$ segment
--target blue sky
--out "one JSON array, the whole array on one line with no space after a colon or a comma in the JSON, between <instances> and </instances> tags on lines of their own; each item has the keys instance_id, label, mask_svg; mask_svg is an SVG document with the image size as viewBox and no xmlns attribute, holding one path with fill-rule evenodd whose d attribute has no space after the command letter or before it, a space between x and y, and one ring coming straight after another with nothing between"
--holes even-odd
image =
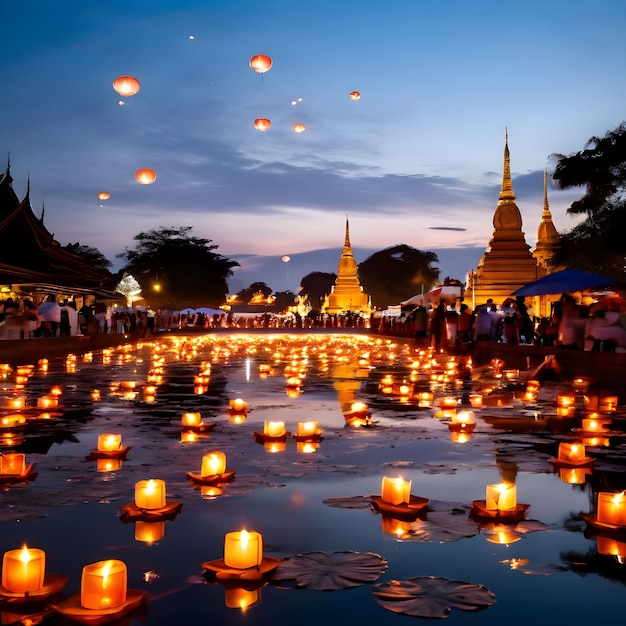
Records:
<instances>
[{"instance_id":1,"label":"blue sky","mask_svg":"<svg viewBox=\"0 0 626 626\"><path fill-rule=\"evenodd\" d=\"M621 0L527 0L519 3L485 0L315 0L89 0L2 0L0 30L0 155L10 153L14 188L23 198L30 175L32 204L38 215L45 202L45 223L61 243L78 242L96 247L119 266L114 256L133 244L133 235L158 226L193 226L193 234L211 239L221 253L245 264L235 275L243 281L264 280L276 290L297 288L297 280L310 271L336 271L347 212L358 262L374 251L400 243L438 252L443 276L470 270L489 240L501 180L504 137L508 127L514 187L529 245L534 245L543 202L543 173L553 153L569 154L583 148L588 138L615 129L625 118L626 93L626 4ZM550 206L559 231L576 224L564 211L581 192L549 189ZM126 74L137 77L142 87L136 96L121 99L111 86L116 76ZM274 67L263 76L248 68L254 54L271 55ZM132 174L141 166L157 170L154 185L138 185ZM273 125L265 134L252 127L255 117L268 117ZM444 252L449 248L467 250L467 260ZM305 123L306 131L297 135L291 129L295 122ZM100 190L112 194L105 203L96 198ZM355 89L363 95L356 103L348 95ZM288 268L279 261L283 255L292 257Z\"/></svg>"}]
</instances>

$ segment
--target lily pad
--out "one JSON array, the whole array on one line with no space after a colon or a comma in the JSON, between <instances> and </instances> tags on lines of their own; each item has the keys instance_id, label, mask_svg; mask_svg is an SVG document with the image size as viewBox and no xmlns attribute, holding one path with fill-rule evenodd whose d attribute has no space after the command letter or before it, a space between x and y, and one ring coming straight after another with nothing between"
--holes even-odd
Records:
<instances>
[{"instance_id":1,"label":"lily pad","mask_svg":"<svg viewBox=\"0 0 626 626\"><path fill-rule=\"evenodd\" d=\"M295 580L295 587L327 591L352 588L370 582L374 582L384 573L388 566L387 561L379 555L371 552L363 553L344 551L329 553L320 551L304 553L283 560L273 576L273 580Z\"/></svg>"},{"instance_id":2,"label":"lily pad","mask_svg":"<svg viewBox=\"0 0 626 626\"><path fill-rule=\"evenodd\" d=\"M496 603L495 594L481 585L438 577L415 577L402 581L394 580L374 585L371 590L376 602L392 612L416 617L431 618L446 618L453 609L472 611L482 610Z\"/></svg>"},{"instance_id":3,"label":"lily pad","mask_svg":"<svg viewBox=\"0 0 626 626\"><path fill-rule=\"evenodd\" d=\"M328 506L333 508L352 509L372 509L371 496L346 496L344 497L331 497L323 500L323 503Z\"/></svg>"}]
</instances>

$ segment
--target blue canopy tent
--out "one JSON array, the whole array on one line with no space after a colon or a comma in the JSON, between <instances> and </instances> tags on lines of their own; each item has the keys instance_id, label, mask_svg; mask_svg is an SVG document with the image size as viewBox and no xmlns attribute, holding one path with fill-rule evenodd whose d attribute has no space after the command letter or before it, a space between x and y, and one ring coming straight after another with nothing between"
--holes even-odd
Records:
<instances>
[{"instance_id":1,"label":"blue canopy tent","mask_svg":"<svg viewBox=\"0 0 626 626\"><path fill-rule=\"evenodd\" d=\"M536 296L575 292L593 288L598 288L615 284L616 281L606 276L577 270L562 270L541 278L518 289L511 295L516 296Z\"/></svg>"}]
</instances>

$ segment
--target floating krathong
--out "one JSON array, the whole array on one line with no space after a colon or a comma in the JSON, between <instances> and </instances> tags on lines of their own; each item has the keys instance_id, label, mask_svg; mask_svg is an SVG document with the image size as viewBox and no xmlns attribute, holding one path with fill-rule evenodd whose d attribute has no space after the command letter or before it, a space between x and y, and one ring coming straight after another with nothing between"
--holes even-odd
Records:
<instances>
[{"instance_id":1,"label":"floating krathong","mask_svg":"<svg viewBox=\"0 0 626 626\"><path fill-rule=\"evenodd\" d=\"M120 509L120 519L125 523L133 521L144 521L148 522L152 521L173 520L178 514L182 507L182 502L167 502L165 482L159 479L150 479L137 482L135 485L135 501L124 505Z\"/></svg>"},{"instance_id":2,"label":"floating krathong","mask_svg":"<svg viewBox=\"0 0 626 626\"><path fill-rule=\"evenodd\" d=\"M591 526L600 531L605 532L610 535L615 535L621 538L626 538L626 491L620 492L599 492L597 498L597 514L582 514L582 518Z\"/></svg>"},{"instance_id":3,"label":"floating krathong","mask_svg":"<svg viewBox=\"0 0 626 626\"><path fill-rule=\"evenodd\" d=\"M585 444L578 442L570 443L564 442L560 442L558 450L558 457L551 460L556 466L575 467L588 466L594 463L594 459L585 455Z\"/></svg>"},{"instance_id":4,"label":"floating krathong","mask_svg":"<svg viewBox=\"0 0 626 626\"><path fill-rule=\"evenodd\" d=\"M264 430L261 432L256 430L254 433L255 440L259 443L281 441L285 442L288 434L285 429L285 423L281 421L265 421L264 423Z\"/></svg>"},{"instance_id":5,"label":"floating krathong","mask_svg":"<svg viewBox=\"0 0 626 626\"><path fill-rule=\"evenodd\" d=\"M389 516L401 519L415 519L420 513L425 512L429 499L411 495L411 481L406 481L400 477L392 478L386 476L382 478L381 492L381 496L371 496L371 501L375 509L379 512Z\"/></svg>"},{"instance_id":6,"label":"floating krathong","mask_svg":"<svg viewBox=\"0 0 626 626\"><path fill-rule=\"evenodd\" d=\"M226 457L224 453L218 450L215 450L204 455L202 459L201 471L200 475L189 471L185 476L196 484L203 485L220 485L233 481L236 469L226 469Z\"/></svg>"},{"instance_id":7,"label":"floating krathong","mask_svg":"<svg viewBox=\"0 0 626 626\"><path fill-rule=\"evenodd\" d=\"M504 523L513 522L517 522L522 519L530 505L516 502L516 485L512 483L502 482L502 483L486 485L486 500L474 500L472 508L469 515L479 520L496 520Z\"/></svg>"},{"instance_id":8,"label":"floating krathong","mask_svg":"<svg viewBox=\"0 0 626 626\"><path fill-rule=\"evenodd\" d=\"M25 547L5 552L2 563L2 582L0 586L0 601L12 605L43 601L63 590L68 580L67 576L45 572L45 554L44 550Z\"/></svg>"},{"instance_id":9,"label":"floating krathong","mask_svg":"<svg viewBox=\"0 0 626 626\"><path fill-rule=\"evenodd\" d=\"M212 574L219 580L245 580L249 582L256 581L260 583L277 568L282 560L263 555L263 542L261 534L257 532L244 530L226 533L224 543L224 558L202 563L202 567L208 574Z\"/></svg>"},{"instance_id":10,"label":"floating krathong","mask_svg":"<svg viewBox=\"0 0 626 626\"><path fill-rule=\"evenodd\" d=\"M206 432L213 429L215 425L213 424L206 423L202 420L199 412L184 412L181 418L181 423L182 427L185 431L192 430L198 432Z\"/></svg>"},{"instance_id":11,"label":"floating krathong","mask_svg":"<svg viewBox=\"0 0 626 626\"><path fill-rule=\"evenodd\" d=\"M313 421L309 421L305 422L298 422L297 427L297 432L294 437L297 442L318 442L321 438L322 430L318 427L318 423Z\"/></svg>"},{"instance_id":12,"label":"floating krathong","mask_svg":"<svg viewBox=\"0 0 626 626\"><path fill-rule=\"evenodd\" d=\"M32 481L37 475L34 463L26 464L25 454L15 453L5 453L0 455L0 484L6 484L24 482Z\"/></svg>"},{"instance_id":13,"label":"floating krathong","mask_svg":"<svg viewBox=\"0 0 626 626\"><path fill-rule=\"evenodd\" d=\"M110 433L105 433L98 436L97 448L91 450L86 460L107 459L115 459L124 460L131 447L122 445L122 438L120 434Z\"/></svg>"},{"instance_id":14,"label":"floating krathong","mask_svg":"<svg viewBox=\"0 0 626 626\"><path fill-rule=\"evenodd\" d=\"M91 625L112 622L127 614L142 604L147 596L147 592L143 590L127 589L127 572L125 563L117 560L109 560L94 563L84 567L81 582L81 591L63 602L49 606L52 610L72 620Z\"/></svg>"},{"instance_id":15,"label":"floating krathong","mask_svg":"<svg viewBox=\"0 0 626 626\"><path fill-rule=\"evenodd\" d=\"M472 411L461 411L452 416L448 424L449 432L464 432L471 433L475 430L476 422Z\"/></svg>"}]
</instances>

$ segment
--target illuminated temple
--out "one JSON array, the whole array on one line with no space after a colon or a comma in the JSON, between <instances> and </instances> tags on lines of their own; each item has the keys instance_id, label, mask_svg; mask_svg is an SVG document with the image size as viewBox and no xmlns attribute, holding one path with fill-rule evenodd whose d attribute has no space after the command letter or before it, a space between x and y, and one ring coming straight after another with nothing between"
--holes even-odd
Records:
<instances>
[{"instance_id":1,"label":"illuminated temple","mask_svg":"<svg viewBox=\"0 0 626 626\"><path fill-rule=\"evenodd\" d=\"M471 295L475 306L485 303L490 298L500 306L515 290L544 276L552 271L546 264L553 252L559 238L553 223L547 200L546 178L544 174L544 208L538 232L537 247L533 253L525 239L525 235L522 229L522 219L513 190L510 165L510 158L507 133L505 141L503 176L499 198L493 219L493 232L487 247L478 264L477 268L470 281L466 294Z\"/></svg>"},{"instance_id":2,"label":"illuminated temple","mask_svg":"<svg viewBox=\"0 0 626 626\"><path fill-rule=\"evenodd\" d=\"M357 313L368 317L371 313L371 298L364 292L357 275L358 267L353 255L349 234L349 224L347 216L343 251L339 262L336 281L325 301L323 307L324 312L330 314L339 314L349 312Z\"/></svg>"}]
</instances>

